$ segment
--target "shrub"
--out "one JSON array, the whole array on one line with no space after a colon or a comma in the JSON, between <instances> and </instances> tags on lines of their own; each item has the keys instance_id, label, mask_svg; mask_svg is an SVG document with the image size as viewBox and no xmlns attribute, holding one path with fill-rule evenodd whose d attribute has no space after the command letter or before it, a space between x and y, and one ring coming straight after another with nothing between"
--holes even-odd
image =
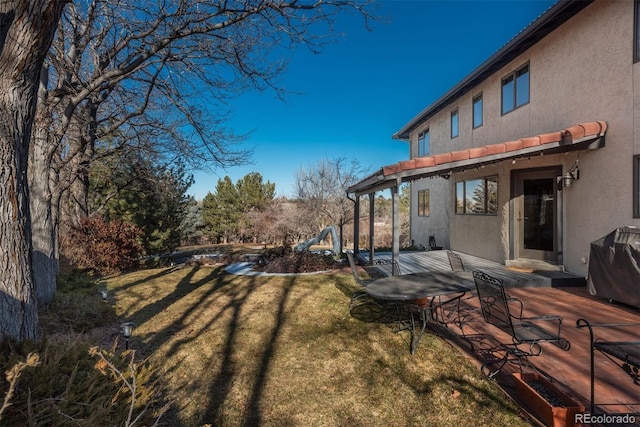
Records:
<instances>
[{"instance_id":1,"label":"shrub","mask_svg":"<svg viewBox=\"0 0 640 427\"><path fill-rule=\"evenodd\" d=\"M138 266L142 248L139 242L141 230L134 225L118 220L105 221L102 217L94 216L82 220L78 226L72 227L70 231L62 240L62 249L65 255L78 267L93 270L103 274L110 274L130 269Z\"/></svg>"},{"instance_id":2,"label":"shrub","mask_svg":"<svg viewBox=\"0 0 640 427\"><path fill-rule=\"evenodd\" d=\"M314 272L333 269L338 263L334 256L315 253L305 251L301 252L294 251L287 246L264 249L261 254L265 264L256 266L253 268L269 273L293 273Z\"/></svg>"},{"instance_id":3,"label":"shrub","mask_svg":"<svg viewBox=\"0 0 640 427\"><path fill-rule=\"evenodd\" d=\"M89 292L97 292L96 285L96 278L94 273L75 269L67 269L66 271L60 272L57 276L57 293L69 293L76 292L80 290Z\"/></svg>"},{"instance_id":4,"label":"shrub","mask_svg":"<svg viewBox=\"0 0 640 427\"><path fill-rule=\"evenodd\" d=\"M40 364L38 354L30 353L26 358L25 362L18 362L9 369L5 371L7 384L8 384L8 389L5 394L2 404L0 407L0 420L2 420L2 413L11 405L11 401L15 393L19 378L24 370L29 367L34 367Z\"/></svg>"},{"instance_id":5,"label":"shrub","mask_svg":"<svg viewBox=\"0 0 640 427\"><path fill-rule=\"evenodd\" d=\"M293 249L289 246L277 246L279 247L266 248L261 251L261 255L267 263L272 260L289 256L293 254Z\"/></svg>"},{"instance_id":6,"label":"shrub","mask_svg":"<svg viewBox=\"0 0 640 427\"><path fill-rule=\"evenodd\" d=\"M117 356L113 351L99 350L81 337L69 334L57 336L55 341L36 343L28 341L17 343L6 340L0 345L0 369L7 372L6 380L0 377L0 390L4 391L6 401L0 413L2 425L63 426L89 426L110 425L131 426L135 424L151 425L166 411L167 407L159 407L157 377L154 366L147 360L135 361L135 351L125 351ZM16 372L22 377L17 385ZM35 359L35 363L28 364Z\"/></svg>"},{"instance_id":7,"label":"shrub","mask_svg":"<svg viewBox=\"0 0 640 427\"><path fill-rule=\"evenodd\" d=\"M112 324L118 320L112 307L104 302L96 290L82 290L75 292L58 292L50 303L39 307L39 318L44 334L52 334L64 332L81 333L87 333L93 330Z\"/></svg>"}]
</instances>

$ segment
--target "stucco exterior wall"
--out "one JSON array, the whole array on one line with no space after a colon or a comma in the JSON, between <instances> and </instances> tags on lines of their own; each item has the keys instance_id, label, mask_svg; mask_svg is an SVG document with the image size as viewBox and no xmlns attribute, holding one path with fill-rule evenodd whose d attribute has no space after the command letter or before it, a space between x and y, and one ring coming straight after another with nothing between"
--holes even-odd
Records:
<instances>
[{"instance_id":1,"label":"stucco exterior wall","mask_svg":"<svg viewBox=\"0 0 640 427\"><path fill-rule=\"evenodd\" d=\"M413 244L417 246L428 246L428 240L431 235L435 237L437 245L446 248L450 248L450 228L449 221L451 201L451 196L448 182L443 178L427 178L414 182L411 186L411 215L412 219L410 233ZM429 189L430 205L430 216L418 216L418 190L424 190Z\"/></svg>"},{"instance_id":2,"label":"stucco exterior wall","mask_svg":"<svg viewBox=\"0 0 640 427\"><path fill-rule=\"evenodd\" d=\"M433 227L444 219L449 220L450 248L504 263L513 253L512 221L509 205L511 194L511 170L560 165L565 173L579 160L580 178L558 195L561 199L562 246L558 248L567 271L586 276L590 243L619 226L632 225L640 227L640 219L633 218L632 201L633 154L640 154L640 144L635 126L640 126L640 88L639 64L633 64L634 3L630 1L603 1L594 2L493 75L440 111L419 129L429 127L431 135L431 154L498 143L560 130L580 123L602 120L607 122L606 146L601 149L522 159L455 174L448 180L439 179L415 181L412 185L412 201L418 190L428 184L430 189L432 214L427 223L412 214L412 240L421 237L419 229ZM498 174L498 195L499 211L497 215L455 215L455 181ZM530 102L504 116L500 114L501 78L528 62L530 72ZM484 125L472 130L472 97L481 92L483 96ZM450 139L450 114L455 107L459 112L459 137ZM417 155L417 131L411 133L412 156ZM433 208L438 203L446 203L446 207Z\"/></svg>"}]
</instances>

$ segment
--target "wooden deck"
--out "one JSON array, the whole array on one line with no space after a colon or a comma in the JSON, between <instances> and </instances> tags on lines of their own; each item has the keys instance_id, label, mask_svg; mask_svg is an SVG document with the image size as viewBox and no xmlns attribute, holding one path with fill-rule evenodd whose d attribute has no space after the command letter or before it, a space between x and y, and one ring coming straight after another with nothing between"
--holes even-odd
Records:
<instances>
[{"instance_id":1,"label":"wooden deck","mask_svg":"<svg viewBox=\"0 0 640 427\"><path fill-rule=\"evenodd\" d=\"M589 331L576 328L576 321L582 317L593 323L617 323L640 322L640 312L638 308L590 295L585 286L560 286L547 276L508 269L503 265L460 253L467 270L481 269L501 278L512 287L508 293L524 302L525 316L537 316L555 314L562 316L562 336L572 344L568 352L549 344L543 344L543 355L529 358L532 365L563 390L583 404L588 414L590 403L590 378ZM456 346L480 367L484 363L499 359L503 353L504 345L511 343L511 338L498 329L485 322L478 311L479 303L475 297L463 301L471 315L462 329L454 324L443 327L437 324L431 325L431 330ZM634 425L640 425L640 387L624 371L600 354L596 354L595 382L597 413L621 414L636 413ZM402 274L428 270L451 270L445 251L401 252L399 262ZM519 399L515 392L512 374L519 368L508 364L495 379L505 392L511 395L527 413L527 403ZM640 339L640 329L603 331L607 339L625 341ZM390 264L375 264L375 268L387 276L390 272ZM375 260L391 260L391 253L375 253ZM416 350L415 358L430 349L422 345ZM367 254L360 253L360 258L368 262Z\"/></svg>"},{"instance_id":2,"label":"wooden deck","mask_svg":"<svg viewBox=\"0 0 640 427\"><path fill-rule=\"evenodd\" d=\"M548 287L585 286L584 278L560 271L537 271L532 272L521 269L507 267L502 264L471 255L457 252L461 257L467 271L482 270L495 277L502 279L506 287ZM430 251L400 252L399 261L401 274L408 274L423 271L451 270L445 250ZM374 261L380 263L370 266L376 268L384 275L391 275L391 267L390 263L392 256L391 252L375 252ZM366 264L370 263L368 252L360 252L358 256Z\"/></svg>"}]
</instances>

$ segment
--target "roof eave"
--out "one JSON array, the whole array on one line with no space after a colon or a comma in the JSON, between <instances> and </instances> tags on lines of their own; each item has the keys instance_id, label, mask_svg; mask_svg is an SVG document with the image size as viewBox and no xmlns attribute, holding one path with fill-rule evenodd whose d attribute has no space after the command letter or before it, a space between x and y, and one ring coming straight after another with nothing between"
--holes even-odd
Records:
<instances>
[{"instance_id":1,"label":"roof eave","mask_svg":"<svg viewBox=\"0 0 640 427\"><path fill-rule=\"evenodd\" d=\"M401 140L408 140L412 131L420 124L434 115L445 106L487 78L516 57L528 49L558 27L594 1L595 0L561 0L552 6L537 19L450 90L429 106L423 110L397 132L392 135L392 139Z\"/></svg>"},{"instance_id":2,"label":"roof eave","mask_svg":"<svg viewBox=\"0 0 640 427\"><path fill-rule=\"evenodd\" d=\"M605 137L608 126L605 121L583 123L558 131L526 138L462 150L421 157L399 162L382 168L347 189L347 194L353 194L357 196L378 191L422 178L437 176L447 177L452 173L484 166L512 159L580 150L603 148L605 141Z\"/></svg>"},{"instance_id":3,"label":"roof eave","mask_svg":"<svg viewBox=\"0 0 640 427\"><path fill-rule=\"evenodd\" d=\"M547 155L564 152L595 149L605 147L605 135L598 135L585 138L579 142L566 146L560 142L549 144L542 148L517 150L483 157L482 160L474 159L461 160L445 164L406 171L402 171L385 176L381 169L368 180L361 181L347 189L347 194L353 194L360 196L380 191L408 182L430 177L443 177L448 178L450 174L470 169L478 168L513 159Z\"/></svg>"}]
</instances>

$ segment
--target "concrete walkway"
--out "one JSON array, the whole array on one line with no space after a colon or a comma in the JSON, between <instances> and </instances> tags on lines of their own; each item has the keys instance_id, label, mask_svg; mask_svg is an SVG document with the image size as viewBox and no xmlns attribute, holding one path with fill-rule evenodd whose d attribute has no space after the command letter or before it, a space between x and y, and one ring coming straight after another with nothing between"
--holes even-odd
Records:
<instances>
[{"instance_id":1,"label":"concrete walkway","mask_svg":"<svg viewBox=\"0 0 640 427\"><path fill-rule=\"evenodd\" d=\"M250 262L241 262L237 263L231 264L225 268L225 271L230 274L252 276L292 276L311 275L322 274L330 272L332 270L325 270L313 272L295 273L270 273L259 271L253 269L254 263Z\"/></svg>"}]
</instances>

